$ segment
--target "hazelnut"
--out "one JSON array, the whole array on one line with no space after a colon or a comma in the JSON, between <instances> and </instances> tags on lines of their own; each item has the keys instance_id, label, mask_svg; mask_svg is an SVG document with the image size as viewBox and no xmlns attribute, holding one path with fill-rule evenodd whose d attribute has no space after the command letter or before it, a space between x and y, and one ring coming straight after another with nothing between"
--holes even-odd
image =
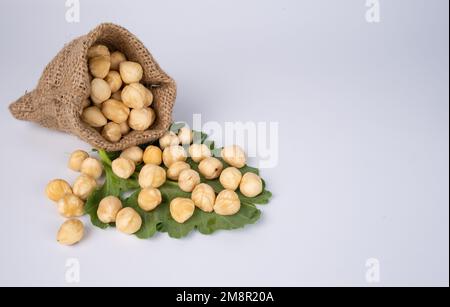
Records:
<instances>
[{"instance_id":1,"label":"hazelnut","mask_svg":"<svg viewBox=\"0 0 450 307\"><path fill-rule=\"evenodd\" d=\"M88 175L84 174L81 174L76 180L73 186L73 194L77 196L83 200L86 200L95 189L96 189L97 185L96 180Z\"/></svg>"},{"instance_id":2,"label":"hazelnut","mask_svg":"<svg viewBox=\"0 0 450 307\"><path fill-rule=\"evenodd\" d=\"M155 119L155 112L150 108L144 108L142 109L132 109L130 113L128 121L128 125L133 129L139 131L143 131L149 128L153 123Z\"/></svg>"},{"instance_id":3,"label":"hazelnut","mask_svg":"<svg viewBox=\"0 0 450 307\"><path fill-rule=\"evenodd\" d=\"M148 188L150 187L157 188L164 184L166 180L166 174L165 170L161 167L153 164L146 164L141 170L139 174L139 178L138 178L140 186L143 188Z\"/></svg>"},{"instance_id":4,"label":"hazelnut","mask_svg":"<svg viewBox=\"0 0 450 307\"><path fill-rule=\"evenodd\" d=\"M173 145L173 146L166 147L163 152L163 160L165 167L169 167L174 163L178 161L186 161L187 157L187 155L185 149L181 146L177 145Z\"/></svg>"},{"instance_id":5,"label":"hazelnut","mask_svg":"<svg viewBox=\"0 0 450 307\"><path fill-rule=\"evenodd\" d=\"M99 56L89 59L89 68L90 72L95 78L99 78L102 79L106 77L110 69L110 56Z\"/></svg>"},{"instance_id":6,"label":"hazelnut","mask_svg":"<svg viewBox=\"0 0 450 307\"><path fill-rule=\"evenodd\" d=\"M123 81L124 82L128 84L138 82L142 79L143 75L143 70L142 66L138 63L129 61L125 61L120 63L119 68L120 74Z\"/></svg>"},{"instance_id":7,"label":"hazelnut","mask_svg":"<svg viewBox=\"0 0 450 307\"><path fill-rule=\"evenodd\" d=\"M249 172L244 174L240 183L240 191L244 196L249 197L254 197L258 195L262 192L263 188L263 186L261 178L257 175L253 173Z\"/></svg>"},{"instance_id":8,"label":"hazelnut","mask_svg":"<svg viewBox=\"0 0 450 307\"><path fill-rule=\"evenodd\" d=\"M120 90L118 91L117 91L113 93L112 92L111 98L117 100L121 101L122 97L121 99L121 95L122 91Z\"/></svg>"},{"instance_id":9,"label":"hazelnut","mask_svg":"<svg viewBox=\"0 0 450 307\"><path fill-rule=\"evenodd\" d=\"M135 95L135 97L138 101L141 98L143 98L143 104L144 107L148 107L152 104L153 100L153 95L151 91L142 84L140 83L132 83L129 85L126 86L132 87L135 90L139 91L141 94L139 98L139 95ZM132 95L129 95L131 99L132 99ZM130 92L133 93L133 91Z\"/></svg>"},{"instance_id":10,"label":"hazelnut","mask_svg":"<svg viewBox=\"0 0 450 307\"><path fill-rule=\"evenodd\" d=\"M192 144L189 148L189 154L192 160L197 163L204 159L212 156L212 154L209 148L204 144Z\"/></svg>"},{"instance_id":11,"label":"hazelnut","mask_svg":"<svg viewBox=\"0 0 450 307\"><path fill-rule=\"evenodd\" d=\"M84 213L84 203L80 198L75 195L71 194L66 194L64 197L59 200L57 204L57 208L60 214L63 216L68 218L73 217L78 217L83 215Z\"/></svg>"},{"instance_id":12,"label":"hazelnut","mask_svg":"<svg viewBox=\"0 0 450 307\"><path fill-rule=\"evenodd\" d=\"M245 166L246 162L246 157L245 153L242 148L236 145L232 145L234 146L228 146L223 148L221 152L221 155L225 162L232 166L236 167L237 168L241 168Z\"/></svg>"},{"instance_id":13,"label":"hazelnut","mask_svg":"<svg viewBox=\"0 0 450 307\"><path fill-rule=\"evenodd\" d=\"M134 173L135 169L135 164L132 160L126 159L128 158L119 157L112 162L112 170L114 174L120 178L127 179Z\"/></svg>"},{"instance_id":14,"label":"hazelnut","mask_svg":"<svg viewBox=\"0 0 450 307\"><path fill-rule=\"evenodd\" d=\"M188 145L192 143L193 138L193 134L192 130L186 127L182 127L179 131L178 133L178 137L182 145Z\"/></svg>"},{"instance_id":15,"label":"hazelnut","mask_svg":"<svg viewBox=\"0 0 450 307\"><path fill-rule=\"evenodd\" d=\"M150 145L145 150L143 156L143 160L145 164L149 164L160 165L162 162L162 152L160 148L156 146Z\"/></svg>"},{"instance_id":16,"label":"hazelnut","mask_svg":"<svg viewBox=\"0 0 450 307\"><path fill-rule=\"evenodd\" d=\"M223 167L223 165L221 161L216 158L212 157L209 157L204 159L200 162L198 167L201 174L207 179L213 179L217 178L221 174Z\"/></svg>"},{"instance_id":17,"label":"hazelnut","mask_svg":"<svg viewBox=\"0 0 450 307\"><path fill-rule=\"evenodd\" d=\"M75 150L71 155L69 159L68 166L71 169L78 172L81 170L81 166L83 161L87 158L89 157L88 153L82 150Z\"/></svg>"},{"instance_id":18,"label":"hazelnut","mask_svg":"<svg viewBox=\"0 0 450 307\"><path fill-rule=\"evenodd\" d=\"M188 170L184 170L179 174L178 183L180 189L186 192L192 192L195 187L200 183L200 176L197 171L190 169L186 169Z\"/></svg>"},{"instance_id":19,"label":"hazelnut","mask_svg":"<svg viewBox=\"0 0 450 307\"><path fill-rule=\"evenodd\" d=\"M114 196L107 196L100 201L97 212L97 215L101 222L105 223L106 224L112 223L116 221L116 217L118 213L122 208L122 203L120 199Z\"/></svg>"},{"instance_id":20,"label":"hazelnut","mask_svg":"<svg viewBox=\"0 0 450 307\"><path fill-rule=\"evenodd\" d=\"M56 179L51 181L47 184L46 190L46 194L49 199L56 202L63 198L66 194L70 194L72 193L72 189L68 183L64 180L60 179Z\"/></svg>"},{"instance_id":21,"label":"hazelnut","mask_svg":"<svg viewBox=\"0 0 450 307\"><path fill-rule=\"evenodd\" d=\"M79 242L83 238L84 234L84 226L82 222L77 219L72 219L64 222L61 226L57 234L57 240L60 244L65 245L72 245Z\"/></svg>"},{"instance_id":22,"label":"hazelnut","mask_svg":"<svg viewBox=\"0 0 450 307\"><path fill-rule=\"evenodd\" d=\"M191 168L189 164L183 161L179 161L175 162L168 168L167 173L167 177L172 180L177 181L178 181L180 173L185 170L187 170Z\"/></svg>"},{"instance_id":23,"label":"hazelnut","mask_svg":"<svg viewBox=\"0 0 450 307\"><path fill-rule=\"evenodd\" d=\"M213 188L207 184L203 183L202 183L198 185L197 185L192 192L191 198L193 201L196 207L200 208L202 211L207 212L212 212L213 210L214 205L216 197L215 192Z\"/></svg>"},{"instance_id":24,"label":"hazelnut","mask_svg":"<svg viewBox=\"0 0 450 307\"><path fill-rule=\"evenodd\" d=\"M154 188L145 188L140 191L140 192L138 196L138 204L141 209L148 212L156 208L162 201L162 197L161 193L158 189Z\"/></svg>"},{"instance_id":25,"label":"hazelnut","mask_svg":"<svg viewBox=\"0 0 450 307\"><path fill-rule=\"evenodd\" d=\"M238 188L241 181L242 175L240 171L237 168L233 167L229 167L225 169L221 172L220 178L220 182L225 189L232 190L234 191Z\"/></svg>"},{"instance_id":26,"label":"hazelnut","mask_svg":"<svg viewBox=\"0 0 450 307\"><path fill-rule=\"evenodd\" d=\"M119 73L116 71L110 70L105 78L105 80L109 85L112 93L114 93L121 89L122 84L122 80Z\"/></svg>"},{"instance_id":27,"label":"hazelnut","mask_svg":"<svg viewBox=\"0 0 450 307\"><path fill-rule=\"evenodd\" d=\"M167 147L180 144L180 141L178 137L174 132L170 131L168 132L167 132L159 139L159 143L162 150L163 150Z\"/></svg>"},{"instance_id":28,"label":"hazelnut","mask_svg":"<svg viewBox=\"0 0 450 307\"><path fill-rule=\"evenodd\" d=\"M110 54L110 60L111 62L110 69L118 71L120 63L121 63L127 60L126 59L125 55L121 52L119 51L115 51Z\"/></svg>"},{"instance_id":29,"label":"hazelnut","mask_svg":"<svg viewBox=\"0 0 450 307\"><path fill-rule=\"evenodd\" d=\"M105 117L110 120L118 124L122 123L127 121L129 116L130 112L129 108L120 101L113 99L107 99L102 105L102 111Z\"/></svg>"},{"instance_id":30,"label":"hazelnut","mask_svg":"<svg viewBox=\"0 0 450 307\"><path fill-rule=\"evenodd\" d=\"M233 215L237 213L240 209L241 205L240 200L236 192L229 190L223 190L218 194L215 202L214 209L215 213L216 213L220 215Z\"/></svg>"},{"instance_id":31,"label":"hazelnut","mask_svg":"<svg viewBox=\"0 0 450 307\"><path fill-rule=\"evenodd\" d=\"M143 150L138 146L132 146L122 151L120 157L129 159L130 160L137 164L141 163L143 160Z\"/></svg>"},{"instance_id":32,"label":"hazelnut","mask_svg":"<svg viewBox=\"0 0 450 307\"><path fill-rule=\"evenodd\" d=\"M137 232L141 227L142 223L142 219L140 215L132 208L131 207L127 207L122 209L118 212L116 219L116 228L120 231L126 234L133 234Z\"/></svg>"},{"instance_id":33,"label":"hazelnut","mask_svg":"<svg viewBox=\"0 0 450 307\"><path fill-rule=\"evenodd\" d=\"M142 84L138 83L134 83L127 85L122 89L121 94L121 99L125 105L131 108L139 109L144 107L146 100L146 95L144 91L140 86L142 86Z\"/></svg>"},{"instance_id":34,"label":"hazelnut","mask_svg":"<svg viewBox=\"0 0 450 307\"><path fill-rule=\"evenodd\" d=\"M121 133L123 137L124 136L129 133L130 129L126 120L125 122L123 122L119 124L121 129Z\"/></svg>"},{"instance_id":35,"label":"hazelnut","mask_svg":"<svg viewBox=\"0 0 450 307\"><path fill-rule=\"evenodd\" d=\"M95 106L84 108L81 118L84 122L91 126L97 128L102 127L107 124L107 120L99 108Z\"/></svg>"},{"instance_id":36,"label":"hazelnut","mask_svg":"<svg viewBox=\"0 0 450 307\"><path fill-rule=\"evenodd\" d=\"M91 84L90 97L93 103L97 105L105 101L111 97L111 89L109 85L105 80L98 78L94 78L91 82Z\"/></svg>"},{"instance_id":37,"label":"hazelnut","mask_svg":"<svg viewBox=\"0 0 450 307\"><path fill-rule=\"evenodd\" d=\"M144 102L144 106L147 107L151 106L153 102L153 93L148 88L141 84L139 84L143 86L141 87L144 92L145 98Z\"/></svg>"},{"instance_id":38,"label":"hazelnut","mask_svg":"<svg viewBox=\"0 0 450 307\"><path fill-rule=\"evenodd\" d=\"M100 161L94 158L89 157L85 159L82 163L81 168L81 173L88 175L93 178L97 180L101 176L103 171L103 167Z\"/></svg>"},{"instance_id":39,"label":"hazelnut","mask_svg":"<svg viewBox=\"0 0 450 307\"><path fill-rule=\"evenodd\" d=\"M176 198L171 201L170 206L170 212L172 217L175 221L179 223L183 223L186 221L193 215L195 208L194 202L190 199L186 198Z\"/></svg>"},{"instance_id":40,"label":"hazelnut","mask_svg":"<svg viewBox=\"0 0 450 307\"><path fill-rule=\"evenodd\" d=\"M98 45L94 45L89 48L87 52L87 57L88 59L100 56L110 56L110 52L107 46L99 44Z\"/></svg>"},{"instance_id":41,"label":"hazelnut","mask_svg":"<svg viewBox=\"0 0 450 307\"><path fill-rule=\"evenodd\" d=\"M104 127L102 131L102 136L107 140L114 143L119 141L120 140L122 136L121 132L120 125L114 122L108 122Z\"/></svg>"}]
</instances>

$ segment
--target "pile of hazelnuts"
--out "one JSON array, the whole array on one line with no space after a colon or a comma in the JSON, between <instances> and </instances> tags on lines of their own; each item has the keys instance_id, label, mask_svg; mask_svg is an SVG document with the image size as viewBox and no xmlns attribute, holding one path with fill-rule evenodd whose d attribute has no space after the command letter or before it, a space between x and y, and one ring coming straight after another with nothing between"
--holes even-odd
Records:
<instances>
[{"instance_id":1,"label":"pile of hazelnuts","mask_svg":"<svg viewBox=\"0 0 450 307\"><path fill-rule=\"evenodd\" d=\"M137 145L122 151L119 157L113 160L111 164L112 171L118 178L129 179L136 171L136 167L143 164L138 175L138 181L140 188L137 201L139 208L146 212L150 212L159 206L163 201L162 195L159 189L169 180L177 185L182 191L189 193L190 197L179 197L172 199L169 206L171 216L177 223L184 223L192 217L196 208L205 212L214 212L219 215L229 216L240 212L241 202L237 190L244 196L250 198L255 197L263 192L263 181L256 173L240 171L246 164L246 155L242 148L236 145L224 147L221 151L221 157L227 166L225 167L221 159L214 157L209 147L204 144L193 143L193 131L186 127L182 127L177 133L168 132L159 139L159 144L150 145L143 149ZM72 187L64 180L58 179L51 181L48 185L46 191L49 198L57 203L58 211L65 217L69 218L78 217L84 214L84 202L97 187L97 180L102 176L103 170L102 163L81 150L77 150L71 154L69 161L69 168L82 173ZM123 207L121 199L114 196L107 196L100 201L97 212L98 219L104 223L115 223L117 230L127 234L133 234L139 231L142 226L142 219L140 214L134 209L130 207ZM83 233L83 224L75 218L63 224L58 234L58 241L62 244L72 245L82 239ZM214 189L206 182L218 179L223 188L217 195ZM191 168L191 164L187 162L188 157L198 165L198 171ZM202 183L200 174L207 180Z\"/></svg>"},{"instance_id":2,"label":"pile of hazelnuts","mask_svg":"<svg viewBox=\"0 0 450 307\"><path fill-rule=\"evenodd\" d=\"M90 100L89 104L83 111L80 118L89 125L97 129L105 139L111 142L117 142L132 130L142 131L146 130L154 123L156 116L154 111L151 107L153 100L153 94L144 84L140 83L143 76L143 68L138 62L127 61L126 57L122 52L118 51L110 52L107 46L99 44L93 46L88 49L87 53L89 72L92 78L90 86Z\"/></svg>"},{"instance_id":3,"label":"pile of hazelnuts","mask_svg":"<svg viewBox=\"0 0 450 307\"><path fill-rule=\"evenodd\" d=\"M97 180L103 175L103 165L98 159L89 156L87 152L81 150L77 150L71 154L68 165L70 169L81 173L72 186L66 181L62 179L54 179L48 183L45 191L48 198L56 203L57 211L64 217L69 219L60 226L57 236L57 241L64 245L71 245L80 241L84 234L84 227L82 222L74 218L84 216L85 210L84 211L85 202L91 194L98 186Z\"/></svg>"},{"instance_id":4,"label":"pile of hazelnuts","mask_svg":"<svg viewBox=\"0 0 450 307\"><path fill-rule=\"evenodd\" d=\"M221 151L221 158L228 165L225 169L221 160L213 156L209 147L204 144L193 143L193 132L188 128L184 127L179 130L178 134L169 131L159 139L159 146L151 145L144 150L137 146L131 147L123 151L119 157L112 161L112 170L116 176L127 180L135 173L136 165L144 163L139 173L138 180L141 189L138 196L138 205L143 211L150 212L159 206L162 202L162 196L159 188L164 185L167 179L177 183L181 190L190 194L190 198L179 197L171 200L169 207L172 218L179 223L184 223L192 217L196 208L206 212L214 212L219 215L234 215L240 210L241 204L237 189L246 197L255 197L263 191L263 181L257 174L250 172L242 173L240 169L246 165L246 155L242 148L236 145L224 147ZM126 213L121 214L123 209L119 198L108 197L100 202L97 214L100 220L105 223L115 222L118 230L128 234L136 233L141 228L142 222L141 216L132 208L126 208ZM224 189L216 195L215 190L209 184L201 182L200 174L207 180L218 179ZM188 157L198 164L198 171L192 169L190 164L186 162Z\"/></svg>"}]
</instances>

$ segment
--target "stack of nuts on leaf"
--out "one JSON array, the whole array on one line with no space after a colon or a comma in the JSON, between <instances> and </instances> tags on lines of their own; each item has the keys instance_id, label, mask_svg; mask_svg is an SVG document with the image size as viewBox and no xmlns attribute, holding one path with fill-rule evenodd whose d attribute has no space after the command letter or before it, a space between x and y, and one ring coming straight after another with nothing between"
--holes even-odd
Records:
<instances>
[{"instance_id":1,"label":"stack of nuts on leaf","mask_svg":"<svg viewBox=\"0 0 450 307\"><path fill-rule=\"evenodd\" d=\"M84 206L85 202L90 195L97 187L97 181L102 175L103 171L103 167L100 161L89 156L87 152L81 150L77 150L71 154L68 165L70 169L81 173L72 186L64 180L60 179L56 179L49 182L46 188L46 194L49 199L55 202L58 212L64 217L69 218L61 227L57 235L57 241L64 245L71 245L77 243L82 239L84 232L84 227L81 221L75 218L84 215Z\"/></svg>"},{"instance_id":2,"label":"stack of nuts on leaf","mask_svg":"<svg viewBox=\"0 0 450 307\"><path fill-rule=\"evenodd\" d=\"M214 212L220 215L235 215L240 209L241 203L238 195L235 191L239 188L240 192L247 197L255 197L263 191L263 184L261 179L258 175L249 172L242 175L240 169L246 165L246 156L243 150L237 145L224 147L221 152L221 157L230 166L224 169L223 163L217 158L213 157L209 147L204 144L192 144L193 138L193 133L189 128L183 127L178 133L168 132L159 139L159 146L151 145L144 150L136 146L124 150L119 157L112 162L112 170L116 176L127 180L134 174L137 164L144 163L138 175L138 181L141 188L138 197L138 205L144 211L149 212L161 204L163 200L159 188L168 180L177 181L180 189L191 194L190 198L176 198L170 201L170 214L177 223L184 223L193 215L196 207L206 212ZM128 234L133 234L141 228L142 220L138 212L131 208L122 213L120 200L106 198L101 202L97 213L100 220L105 223L115 222L118 230ZM219 179L224 189L217 196L212 186L201 182L200 174L207 179ZM199 173L191 168L190 164L186 162L189 157L198 164Z\"/></svg>"},{"instance_id":3,"label":"stack of nuts on leaf","mask_svg":"<svg viewBox=\"0 0 450 307\"><path fill-rule=\"evenodd\" d=\"M118 157L111 162L111 170L118 177L126 180L135 174L140 187L137 202L139 208L146 212L150 212L162 204L169 205L170 214L174 221L181 223L188 221L192 216L196 208L205 212L213 212L217 214L226 216L236 214L240 210L241 202L236 190L240 191L245 197L254 198L263 191L263 183L261 178L256 174L249 172L243 174L239 169L243 168L246 164L246 155L240 147L235 145L224 147L221 151L222 160L213 156L209 147L204 144L193 143L193 131L186 127L182 127L178 133L168 132L159 139L159 144L150 145L143 149L137 145L122 151ZM58 211L65 217L76 217L83 214L84 201L96 187L96 179L102 175L102 165L98 160L89 157L85 151L77 150L70 156L69 167L74 170L82 173L71 189L67 182L58 179L50 182L47 188L47 194L50 199L57 202ZM130 207L124 207L120 198L113 196L106 196L98 203L97 216L100 221L106 224L114 223L117 229L126 234L133 234L140 230L143 222L140 214L134 209ZM83 225L78 220L68 220L61 228L58 234L58 241L63 244L72 244L78 242L83 236ZM166 199L167 203L163 202L163 196L159 189L168 180L178 186L180 190L190 194L190 198L177 197L172 199ZM218 179L223 188L217 195L212 187L206 183L202 183L201 176L208 180ZM191 168L191 164L187 163L188 157L198 165L198 172ZM225 170L223 160L227 166Z\"/></svg>"},{"instance_id":4,"label":"stack of nuts on leaf","mask_svg":"<svg viewBox=\"0 0 450 307\"><path fill-rule=\"evenodd\" d=\"M156 116L154 110L150 107L153 101L153 95L151 91L140 82L143 76L143 67L138 63L127 60L124 54L119 51L112 52L104 45L95 45L88 50L87 54L89 70L92 77L90 95L91 104L83 110L81 117L84 122L100 131L103 137L110 142L117 142L131 130L142 131L147 130L154 122Z\"/></svg>"}]
</instances>

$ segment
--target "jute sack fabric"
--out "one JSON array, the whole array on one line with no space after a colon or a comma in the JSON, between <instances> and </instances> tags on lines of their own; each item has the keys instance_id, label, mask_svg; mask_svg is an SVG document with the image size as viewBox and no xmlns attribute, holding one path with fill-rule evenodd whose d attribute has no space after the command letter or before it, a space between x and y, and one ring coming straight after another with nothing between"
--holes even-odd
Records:
<instances>
[{"instance_id":1,"label":"jute sack fabric","mask_svg":"<svg viewBox=\"0 0 450 307\"><path fill-rule=\"evenodd\" d=\"M157 140L167 131L172 121L172 111L176 96L176 84L159 66L145 46L134 35L124 28L110 23L105 23L99 25L89 33L74 40L67 44L46 67L35 90L27 93L9 106L12 115L17 119L35 122L45 127L62 131L75 135L96 148L112 151L122 150L129 147ZM104 44L112 50L118 50L124 53L128 60L137 62L142 65L144 73L142 83L151 89L154 96L152 107L156 114L156 121L147 131L132 131L115 144L103 138L100 132L81 121L80 117L84 107L89 104L90 86L90 76L88 71L87 50L94 44Z\"/></svg>"}]
</instances>

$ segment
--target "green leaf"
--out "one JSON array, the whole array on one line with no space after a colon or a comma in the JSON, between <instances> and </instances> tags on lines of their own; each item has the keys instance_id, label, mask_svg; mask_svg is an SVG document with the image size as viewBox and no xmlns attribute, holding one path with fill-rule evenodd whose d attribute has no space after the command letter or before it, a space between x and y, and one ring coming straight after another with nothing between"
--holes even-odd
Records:
<instances>
[{"instance_id":1,"label":"green leaf","mask_svg":"<svg viewBox=\"0 0 450 307\"><path fill-rule=\"evenodd\" d=\"M119 151L113 152L107 152L103 150L95 150L97 151L101 161L105 164L111 166L111 162L120 156L120 152Z\"/></svg>"},{"instance_id":2,"label":"green leaf","mask_svg":"<svg viewBox=\"0 0 450 307\"><path fill-rule=\"evenodd\" d=\"M145 239L152 237L158 232L167 232L170 237L179 238L186 236L196 228L201 234L210 234L218 230L229 230L243 227L248 224L256 223L262 213L254 204L267 204L273 194L265 189L265 182L263 181L264 190L261 194L253 198L246 197L237 191L241 204L240 212L231 216L222 216L213 212L209 213L196 208L192 217L184 223L178 223L170 215L170 202L175 198L179 197L190 198L191 194L183 191L178 187L178 183L173 181L166 181L164 185L159 188L163 199L161 204L151 212L146 212L140 208L137 201L140 190L138 182L138 173L144 164L137 165L136 171L130 179L125 180L118 177L112 172L111 161L119 156L121 152L114 152L110 153L100 150L98 154L104 166L106 176L104 185L93 193L86 202L85 210L90 216L93 225L104 229L115 224L104 224L97 218L97 211L99 203L104 197L111 195L119 197L123 200L123 207L133 207L140 215L143 221L141 229L135 234L138 238ZM219 157L221 148L214 149L214 142L207 140L208 136L204 133L194 131L194 140L207 145L219 158L226 167L230 166ZM201 181L210 185L218 193L224 189L218 179L208 180L201 175ZM259 170L247 165L240 169L243 174L251 172L259 175ZM171 131L177 132L180 128L184 127L184 123L176 123L171 126ZM198 171L198 165L190 157L187 161L194 170ZM133 192L128 198L124 198L124 192Z\"/></svg>"},{"instance_id":3,"label":"green leaf","mask_svg":"<svg viewBox=\"0 0 450 307\"><path fill-rule=\"evenodd\" d=\"M210 140L205 140L203 144L204 144L211 150L213 150L215 145L215 142Z\"/></svg>"},{"instance_id":4,"label":"green leaf","mask_svg":"<svg viewBox=\"0 0 450 307\"><path fill-rule=\"evenodd\" d=\"M208 135L206 133L197 131L193 131L193 143L198 144L203 144L206 140L208 137Z\"/></svg>"},{"instance_id":5,"label":"green leaf","mask_svg":"<svg viewBox=\"0 0 450 307\"><path fill-rule=\"evenodd\" d=\"M85 213L89 215L91 220L92 224L100 228L104 229L108 227L110 226L100 221L97 215L97 212L98 206L100 202L103 198L107 196L105 189L105 184L103 187L93 192L87 200L85 206Z\"/></svg>"},{"instance_id":6,"label":"green leaf","mask_svg":"<svg viewBox=\"0 0 450 307\"><path fill-rule=\"evenodd\" d=\"M182 122L177 122L179 123L173 123L169 129L171 132L178 133L181 128L185 127L186 124Z\"/></svg>"}]
</instances>

